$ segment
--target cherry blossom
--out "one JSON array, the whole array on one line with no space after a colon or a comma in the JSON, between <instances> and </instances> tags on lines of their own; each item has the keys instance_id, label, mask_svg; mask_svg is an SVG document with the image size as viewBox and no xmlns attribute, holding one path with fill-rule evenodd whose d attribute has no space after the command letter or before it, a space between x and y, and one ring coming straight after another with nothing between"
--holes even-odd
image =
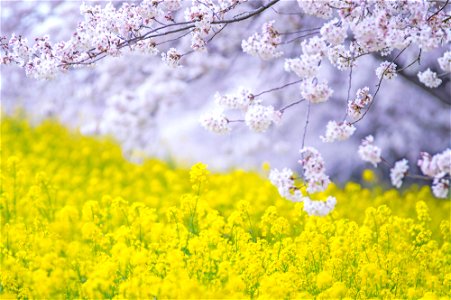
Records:
<instances>
[{"instance_id":1,"label":"cherry blossom","mask_svg":"<svg viewBox=\"0 0 451 300\"><path fill-rule=\"evenodd\" d=\"M428 68L426 71L418 73L418 77L420 81L421 82L425 85L430 88L435 88L439 86L442 82L443 81L439 78L438 78L436 73L432 71Z\"/></svg>"},{"instance_id":2,"label":"cherry blossom","mask_svg":"<svg viewBox=\"0 0 451 300\"><path fill-rule=\"evenodd\" d=\"M254 100L254 97L250 90L245 88L241 87L238 92L239 93L234 94L230 94L222 95L219 93L214 94L215 103L218 105L228 109L238 109L246 111L251 103L258 104L257 100Z\"/></svg>"},{"instance_id":3,"label":"cherry blossom","mask_svg":"<svg viewBox=\"0 0 451 300\"><path fill-rule=\"evenodd\" d=\"M348 108L347 113L351 118L355 120L361 117L362 115L362 110L369 105L372 101L373 97L369 92L369 87L365 87L361 89L358 89L356 93L356 97L353 101L349 101L348 104Z\"/></svg>"},{"instance_id":4,"label":"cherry blossom","mask_svg":"<svg viewBox=\"0 0 451 300\"><path fill-rule=\"evenodd\" d=\"M301 78L311 78L316 76L318 72L320 60L320 54L312 55L302 54L300 58L290 59L286 59L284 66L285 70L289 72L293 72Z\"/></svg>"},{"instance_id":5,"label":"cherry blossom","mask_svg":"<svg viewBox=\"0 0 451 300\"><path fill-rule=\"evenodd\" d=\"M257 105L253 105L249 107L245 115L245 122L248 127L254 131L260 133L266 131L275 119L276 113L273 106L265 106L258 104Z\"/></svg>"},{"instance_id":6,"label":"cherry blossom","mask_svg":"<svg viewBox=\"0 0 451 300\"><path fill-rule=\"evenodd\" d=\"M262 34L256 33L247 39L242 41L242 48L244 52L249 54L260 58L263 60L268 60L280 57L284 53L277 49L278 45L281 41L281 37L274 27L275 20L267 23L263 24L262 29Z\"/></svg>"},{"instance_id":7,"label":"cherry blossom","mask_svg":"<svg viewBox=\"0 0 451 300\"><path fill-rule=\"evenodd\" d=\"M310 80L306 80L302 82L301 87L301 93L302 97L306 99L312 103L319 103L327 101L330 97L332 95L333 91L327 84L326 82L321 83L317 83Z\"/></svg>"},{"instance_id":8,"label":"cherry blossom","mask_svg":"<svg viewBox=\"0 0 451 300\"><path fill-rule=\"evenodd\" d=\"M397 76L396 71L396 64L392 63L393 62L384 61L376 70L376 74L379 79L383 79L381 78L388 79L392 79L396 77Z\"/></svg>"},{"instance_id":9,"label":"cherry blossom","mask_svg":"<svg viewBox=\"0 0 451 300\"><path fill-rule=\"evenodd\" d=\"M324 19L327 19L331 17L333 12L332 8L327 5L323 5L325 4L314 0L298 0L298 3L301 9L307 14L313 15Z\"/></svg>"},{"instance_id":10,"label":"cherry blossom","mask_svg":"<svg viewBox=\"0 0 451 300\"><path fill-rule=\"evenodd\" d=\"M294 180L294 175L292 169L285 168L280 171L277 169L272 169L269 175L269 179L272 184L277 187L278 191L281 196L289 200L294 202L298 202L302 200L302 194L299 189L295 187Z\"/></svg>"},{"instance_id":11,"label":"cherry blossom","mask_svg":"<svg viewBox=\"0 0 451 300\"><path fill-rule=\"evenodd\" d=\"M339 20L335 18L327 23L323 25L323 26L320 31L321 34L324 39L332 45L334 46L342 44L346 38L347 34L347 26L345 25L339 25Z\"/></svg>"},{"instance_id":12,"label":"cherry blossom","mask_svg":"<svg viewBox=\"0 0 451 300\"><path fill-rule=\"evenodd\" d=\"M439 198L447 198L448 196L449 191L450 187L450 182L449 178L435 177L433 182L432 189L434 195Z\"/></svg>"},{"instance_id":13,"label":"cherry blossom","mask_svg":"<svg viewBox=\"0 0 451 300\"><path fill-rule=\"evenodd\" d=\"M304 204L304 210L308 215L315 216L325 216L329 214L330 212L334 210L336 203L337 202L335 197L331 196L327 197L326 201L319 201L311 200L311 199L307 197L303 197L302 199Z\"/></svg>"},{"instance_id":14,"label":"cherry blossom","mask_svg":"<svg viewBox=\"0 0 451 300\"><path fill-rule=\"evenodd\" d=\"M329 121L326 128L326 132L325 136L320 136L321 140L324 142L330 143L336 141L343 141L347 139L355 132L356 128L352 125L348 123L338 123L335 121Z\"/></svg>"},{"instance_id":15,"label":"cherry blossom","mask_svg":"<svg viewBox=\"0 0 451 300\"><path fill-rule=\"evenodd\" d=\"M451 149L446 149L446 150L433 156L428 153L424 152L420 153L420 158L418 161L418 165L421 169L422 173L430 177L435 177L441 174L450 174L451 166Z\"/></svg>"},{"instance_id":16,"label":"cherry blossom","mask_svg":"<svg viewBox=\"0 0 451 300\"><path fill-rule=\"evenodd\" d=\"M313 193L323 191L326 189L330 182L329 178L325 172L325 164L323 159L321 155L318 150L312 147L305 147L300 150L302 159L298 161L303 166L305 180L306 180L308 185L307 190L309 193Z\"/></svg>"},{"instance_id":17,"label":"cherry blossom","mask_svg":"<svg viewBox=\"0 0 451 300\"><path fill-rule=\"evenodd\" d=\"M402 181L406 174L409 168L407 159L403 159L395 163L394 167L390 170L390 176L392 185L398 188L400 188L402 184Z\"/></svg>"},{"instance_id":18,"label":"cherry blossom","mask_svg":"<svg viewBox=\"0 0 451 300\"><path fill-rule=\"evenodd\" d=\"M324 39L318 36L315 36L307 40L303 40L301 43L302 52L305 54L310 55L320 55L321 57L325 56L328 50L328 47Z\"/></svg>"},{"instance_id":19,"label":"cherry blossom","mask_svg":"<svg viewBox=\"0 0 451 300\"><path fill-rule=\"evenodd\" d=\"M442 70L443 70L446 72L451 72L451 51L448 51L444 53L442 57L438 58L438 62Z\"/></svg>"},{"instance_id":20,"label":"cherry blossom","mask_svg":"<svg viewBox=\"0 0 451 300\"><path fill-rule=\"evenodd\" d=\"M228 125L228 121L224 114L222 110L218 109L214 110L209 113L203 114L200 119L200 122L203 127L212 132L220 134L224 134L229 133L230 129Z\"/></svg>"},{"instance_id":21,"label":"cherry blossom","mask_svg":"<svg viewBox=\"0 0 451 300\"><path fill-rule=\"evenodd\" d=\"M361 159L368 162L372 163L374 167L377 167L377 164L381 162L381 149L373 144L374 140L374 136L370 135L363 139L361 145L359 146L358 153Z\"/></svg>"},{"instance_id":22,"label":"cherry blossom","mask_svg":"<svg viewBox=\"0 0 451 300\"><path fill-rule=\"evenodd\" d=\"M327 53L329 61L339 70L343 71L348 69L352 66L354 65L354 61L353 56L352 56L350 51L346 49L343 45L336 45L338 46L328 48L328 53Z\"/></svg>"},{"instance_id":23,"label":"cherry blossom","mask_svg":"<svg viewBox=\"0 0 451 300\"><path fill-rule=\"evenodd\" d=\"M172 48L168 50L167 53L162 53L161 56L163 61L169 66L174 68L179 66L180 64L181 54L174 48Z\"/></svg>"}]
</instances>

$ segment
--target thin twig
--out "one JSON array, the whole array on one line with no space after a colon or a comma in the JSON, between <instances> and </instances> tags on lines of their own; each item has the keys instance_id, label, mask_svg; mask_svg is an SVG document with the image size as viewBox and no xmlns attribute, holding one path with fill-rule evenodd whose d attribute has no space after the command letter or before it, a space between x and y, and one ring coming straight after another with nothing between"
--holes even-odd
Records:
<instances>
[{"instance_id":1,"label":"thin twig","mask_svg":"<svg viewBox=\"0 0 451 300\"><path fill-rule=\"evenodd\" d=\"M227 123L233 123L244 122L246 121L242 119L230 120L227 119Z\"/></svg>"},{"instance_id":2,"label":"thin twig","mask_svg":"<svg viewBox=\"0 0 451 300\"><path fill-rule=\"evenodd\" d=\"M288 44L298 40L309 36L318 34L319 32L320 31L316 31L314 32L313 32L299 36L287 41L283 42L278 45L281 45Z\"/></svg>"},{"instance_id":3,"label":"thin twig","mask_svg":"<svg viewBox=\"0 0 451 300\"><path fill-rule=\"evenodd\" d=\"M302 99L295 101L283 107L278 110L279 112L284 113L284 111L296 105L305 101L305 99ZM246 121L242 119L228 120L227 118L227 123L235 123L244 122Z\"/></svg>"},{"instance_id":4,"label":"thin twig","mask_svg":"<svg viewBox=\"0 0 451 300\"><path fill-rule=\"evenodd\" d=\"M438 14L448 5L449 1L450 0L446 0L445 4L442 7L429 17L428 17L427 21L428 21L436 15Z\"/></svg>"},{"instance_id":5,"label":"thin twig","mask_svg":"<svg viewBox=\"0 0 451 300\"><path fill-rule=\"evenodd\" d=\"M284 15L301 15L304 13L300 12L282 12L278 11L274 8L270 8L277 14Z\"/></svg>"},{"instance_id":6,"label":"thin twig","mask_svg":"<svg viewBox=\"0 0 451 300\"><path fill-rule=\"evenodd\" d=\"M397 72L401 72L405 70L417 62L420 62L421 59L422 49L420 49L417 58L408 65L398 70L397 71Z\"/></svg>"},{"instance_id":7,"label":"thin twig","mask_svg":"<svg viewBox=\"0 0 451 300\"><path fill-rule=\"evenodd\" d=\"M191 33L191 31L187 31L189 32L186 32L179 36L175 38L171 39L155 44L157 47L157 45L161 45L172 42L178 40Z\"/></svg>"},{"instance_id":8,"label":"thin twig","mask_svg":"<svg viewBox=\"0 0 451 300\"><path fill-rule=\"evenodd\" d=\"M348 109L347 109L349 101L350 101L350 93L352 85L352 77L353 69L353 65L351 62L350 69L349 78L347 94L346 106L344 118L343 119L343 123L346 119L348 114Z\"/></svg>"},{"instance_id":9,"label":"thin twig","mask_svg":"<svg viewBox=\"0 0 451 300\"><path fill-rule=\"evenodd\" d=\"M303 149L305 144L306 135L309 122L310 112L311 103L309 100L307 110L306 122L304 128L303 136L302 141L302 145L301 149Z\"/></svg>"},{"instance_id":10,"label":"thin twig","mask_svg":"<svg viewBox=\"0 0 451 300\"><path fill-rule=\"evenodd\" d=\"M229 24L224 24L224 26L219 29L219 30L215 32L211 38L206 42L208 43L212 41L210 40L213 40L224 28L225 30L225 27Z\"/></svg>"},{"instance_id":11,"label":"thin twig","mask_svg":"<svg viewBox=\"0 0 451 300\"><path fill-rule=\"evenodd\" d=\"M438 77L443 77L449 75L450 75L451 72L443 72L445 73L441 73L436 76Z\"/></svg>"},{"instance_id":12,"label":"thin twig","mask_svg":"<svg viewBox=\"0 0 451 300\"><path fill-rule=\"evenodd\" d=\"M292 85L302 82L304 80L300 79L302 80L299 80L285 84L281 86L269 89L253 95L254 97L258 97L266 93L269 93L274 91L279 90Z\"/></svg>"},{"instance_id":13,"label":"thin twig","mask_svg":"<svg viewBox=\"0 0 451 300\"><path fill-rule=\"evenodd\" d=\"M286 32L279 33L281 32L278 33L281 35L287 35L300 33L312 31L317 31L321 29L321 27L316 27L318 28L301 29L296 31Z\"/></svg>"},{"instance_id":14,"label":"thin twig","mask_svg":"<svg viewBox=\"0 0 451 300\"><path fill-rule=\"evenodd\" d=\"M306 100L304 99L300 99L300 100L293 102L285 106L278 110L282 113L287 109L292 107L298 104L303 102L304 101Z\"/></svg>"}]
</instances>

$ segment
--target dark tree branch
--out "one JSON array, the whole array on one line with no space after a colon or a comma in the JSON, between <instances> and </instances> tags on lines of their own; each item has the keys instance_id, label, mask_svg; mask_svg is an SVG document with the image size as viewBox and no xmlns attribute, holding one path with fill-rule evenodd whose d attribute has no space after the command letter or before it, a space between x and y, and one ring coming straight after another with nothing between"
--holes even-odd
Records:
<instances>
[{"instance_id":1,"label":"dark tree branch","mask_svg":"<svg viewBox=\"0 0 451 300\"><path fill-rule=\"evenodd\" d=\"M431 20L432 18L438 14L449 4L449 0L446 0L445 4L438 10L427 19L427 21Z\"/></svg>"}]
</instances>

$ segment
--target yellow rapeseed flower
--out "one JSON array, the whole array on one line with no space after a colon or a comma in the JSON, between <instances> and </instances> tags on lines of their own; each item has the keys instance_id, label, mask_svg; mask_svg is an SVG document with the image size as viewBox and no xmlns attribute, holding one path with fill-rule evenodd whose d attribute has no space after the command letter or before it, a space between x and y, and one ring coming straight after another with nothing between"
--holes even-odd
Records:
<instances>
[{"instance_id":1,"label":"yellow rapeseed flower","mask_svg":"<svg viewBox=\"0 0 451 300\"><path fill-rule=\"evenodd\" d=\"M206 165L198 163L189 170L175 167L158 160L146 160L138 165L125 160L118 145L109 139L97 139L80 136L49 120L32 129L25 121L2 117L0 209L0 298L73 299L128 299L189 298L332 299L449 299L451 287L450 201L439 201L433 197L429 188L414 186L402 191L386 190L376 185L375 174L364 171L364 180L373 183L371 189L351 182L342 187L331 185L327 192L337 198L336 210L326 217L308 216L302 209L302 203L293 203L280 198L277 191L260 173L237 170L225 173L210 174Z\"/></svg>"}]
</instances>

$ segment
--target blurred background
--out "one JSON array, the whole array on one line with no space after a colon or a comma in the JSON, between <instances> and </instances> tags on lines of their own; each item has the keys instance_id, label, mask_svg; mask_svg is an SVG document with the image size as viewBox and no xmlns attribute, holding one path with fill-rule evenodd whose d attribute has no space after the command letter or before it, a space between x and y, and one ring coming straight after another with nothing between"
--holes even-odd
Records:
<instances>
[{"instance_id":1,"label":"blurred background","mask_svg":"<svg viewBox=\"0 0 451 300\"><path fill-rule=\"evenodd\" d=\"M276 20L275 26L279 32L289 32L304 28L320 27L324 20L304 15L296 2L287 0L279 3L259 16L237 24L232 24L216 36L208 48L208 53L195 53L182 57L183 68L173 69L164 66L159 57L130 53L118 58L104 58L93 68L74 69L49 81L39 81L26 77L24 70L12 65L1 66L1 106L4 113L13 114L23 110L34 125L48 118L54 118L73 129L87 135L111 135L121 144L125 157L138 163L145 157L157 157L186 166L198 161L206 162L212 170L224 170L236 168L259 169L263 162L268 162L273 167L299 167L297 163L305 122L307 105L303 103L287 110L281 124L263 134L251 133L243 123L232 124L233 130L228 136L217 136L203 129L198 122L201 113L212 109L214 92L232 93L242 85L255 93L272 88L297 79L295 75L284 71L284 58L264 62L241 51L241 41L258 32L265 21ZM324 134L328 120L341 120L346 109L348 71L341 72L327 63L322 64L320 77L328 81L335 93L328 102L312 106L309 126L306 137L306 145L318 148L325 158L327 172L333 181L340 183L350 179L359 181L362 170L371 166L358 159L357 150L362 138L370 134L375 137L375 144L382 148L382 155L391 162L407 157L413 170L420 151L439 152L450 146L450 81L447 77L439 88L429 89L420 84L415 74L428 68L440 73L437 60L446 49L442 48L423 54L420 65L416 64L399 74L396 79L384 83L369 113L357 126L357 131L349 140L330 144L321 142L319 136ZM1 35L20 34L32 41L36 37L49 34L52 42L69 39L78 22L84 20L79 12L80 1L7 1L1 0ZM373 93L377 80L374 70L385 58L364 55L353 72L351 95L355 95L357 89L368 85ZM279 108L300 98L299 86L294 85L285 89L266 94L262 98L265 104ZM297 39L283 46L284 57L297 57L301 51L300 42L304 39L293 36ZM188 37L164 44L167 49L171 47L188 51L192 40ZM417 57L418 49L412 48L399 59L398 65L407 65ZM250 9L261 5L262 1L252 1L244 7ZM382 166L382 174L387 177L390 171ZM122 2L114 2L117 7Z\"/></svg>"}]
</instances>

